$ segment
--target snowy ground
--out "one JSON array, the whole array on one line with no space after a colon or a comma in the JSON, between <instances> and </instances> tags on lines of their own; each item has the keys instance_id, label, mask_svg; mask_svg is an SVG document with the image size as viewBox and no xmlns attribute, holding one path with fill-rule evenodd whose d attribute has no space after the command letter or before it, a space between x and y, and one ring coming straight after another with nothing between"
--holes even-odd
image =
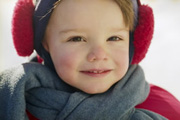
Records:
<instances>
[{"instance_id":1,"label":"snowy ground","mask_svg":"<svg viewBox=\"0 0 180 120\"><path fill-rule=\"evenodd\" d=\"M145 3L148 3L154 9L155 19L155 32L153 40L150 48L148 53L146 57L141 63L141 65L144 69L146 76L147 81L149 81L149 82L160 86L171 92L174 95L180 100L180 34L180 22L179 24L180 18L180 13L179 15L180 7L180 0L142 0L144 4ZM0 3L0 71L17 64L19 64L26 61L28 59L26 58L22 58L17 56L13 46L11 32L11 19L13 7L15 3L16 0L1 0Z\"/></svg>"}]
</instances>

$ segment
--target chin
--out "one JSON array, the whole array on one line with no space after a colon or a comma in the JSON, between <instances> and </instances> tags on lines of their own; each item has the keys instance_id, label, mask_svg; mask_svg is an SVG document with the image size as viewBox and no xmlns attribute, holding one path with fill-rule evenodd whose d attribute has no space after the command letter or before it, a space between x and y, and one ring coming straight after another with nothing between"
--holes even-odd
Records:
<instances>
[{"instance_id":1,"label":"chin","mask_svg":"<svg viewBox=\"0 0 180 120\"><path fill-rule=\"evenodd\" d=\"M99 88L93 88L87 89L87 88L83 90L82 91L89 94L100 94L105 92L108 91L111 86L110 87L102 88L103 87Z\"/></svg>"}]
</instances>

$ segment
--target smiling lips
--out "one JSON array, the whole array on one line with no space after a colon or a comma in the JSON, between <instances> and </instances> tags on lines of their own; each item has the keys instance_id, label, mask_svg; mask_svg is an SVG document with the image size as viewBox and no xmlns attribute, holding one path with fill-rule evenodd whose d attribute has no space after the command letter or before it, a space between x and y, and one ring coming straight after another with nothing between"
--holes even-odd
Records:
<instances>
[{"instance_id":1,"label":"smiling lips","mask_svg":"<svg viewBox=\"0 0 180 120\"><path fill-rule=\"evenodd\" d=\"M80 71L82 73L89 76L96 77L103 77L110 73L112 70L111 69L101 70L94 69L94 70Z\"/></svg>"}]
</instances>

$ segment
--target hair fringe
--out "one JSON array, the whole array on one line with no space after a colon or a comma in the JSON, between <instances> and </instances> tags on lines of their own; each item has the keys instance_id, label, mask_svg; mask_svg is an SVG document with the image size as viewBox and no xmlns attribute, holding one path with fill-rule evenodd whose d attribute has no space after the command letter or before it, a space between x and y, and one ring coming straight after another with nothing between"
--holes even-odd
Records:
<instances>
[{"instance_id":1,"label":"hair fringe","mask_svg":"<svg viewBox=\"0 0 180 120\"><path fill-rule=\"evenodd\" d=\"M132 32L134 29L135 14L133 9L133 5L131 1L132 0L115 0L118 4L119 5L122 12L124 21L126 26L129 26L129 28Z\"/></svg>"}]
</instances>

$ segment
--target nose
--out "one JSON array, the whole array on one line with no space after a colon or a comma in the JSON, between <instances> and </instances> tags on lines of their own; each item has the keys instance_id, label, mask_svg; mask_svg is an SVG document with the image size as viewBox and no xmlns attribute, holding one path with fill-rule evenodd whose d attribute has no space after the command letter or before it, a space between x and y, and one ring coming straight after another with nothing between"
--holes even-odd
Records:
<instances>
[{"instance_id":1,"label":"nose","mask_svg":"<svg viewBox=\"0 0 180 120\"><path fill-rule=\"evenodd\" d=\"M94 47L92 48L91 48L87 56L87 58L89 62L100 61L107 60L107 53L105 49L106 48L100 47Z\"/></svg>"}]
</instances>

